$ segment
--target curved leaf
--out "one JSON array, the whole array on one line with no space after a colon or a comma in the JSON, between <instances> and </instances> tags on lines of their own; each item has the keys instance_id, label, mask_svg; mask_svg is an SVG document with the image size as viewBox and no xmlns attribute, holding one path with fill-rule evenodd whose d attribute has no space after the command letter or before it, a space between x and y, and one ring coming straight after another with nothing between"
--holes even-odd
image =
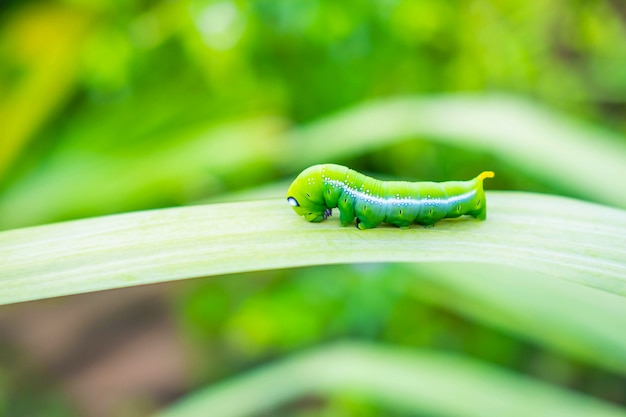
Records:
<instances>
[{"instance_id":1,"label":"curved leaf","mask_svg":"<svg viewBox=\"0 0 626 417\"><path fill-rule=\"evenodd\" d=\"M280 200L266 200L139 212L8 231L0 233L0 304L186 278L247 271L338 263L448 261L469 261L521 266L626 296L626 212L570 199L526 193L494 192L488 194L489 218L485 223L469 218L441 221L432 228L415 227L407 231L387 226L360 232L355 227L341 228L336 217L319 224L309 223L294 214L288 204Z\"/></svg>"},{"instance_id":2,"label":"curved leaf","mask_svg":"<svg viewBox=\"0 0 626 417\"><path fill-rule=\"evenodd\" d=\"M624 417L626 412L613 405L520 376L475 361L441 353L379 346L360 343L346 343L337 346L323 347L266 366L260 369L198 391L161 413L159 417L186 417L199 416L242 417L268 410L308 394L330 394L343 391L364 395L374 401L411 412L454 417L481 417L488 415L515 417L569 416Z\"/></svg>"}]
</instances>

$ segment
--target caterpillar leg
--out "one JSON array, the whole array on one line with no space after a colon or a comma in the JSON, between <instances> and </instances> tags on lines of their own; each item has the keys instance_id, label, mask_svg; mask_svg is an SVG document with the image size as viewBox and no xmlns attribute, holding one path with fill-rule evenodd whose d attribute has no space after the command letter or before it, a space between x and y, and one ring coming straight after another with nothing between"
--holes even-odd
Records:
<instances>
[{"instance_id":1,"label":"caterpillar leg","mask_svg":"<svg viewBox=\"0 0 626 417\"><path fill-rule=\"evenodd\" d=\"M476 213L472 216L479 220L486 220L486 207L482 206L484 207L479 211Z\"/></svg>"},{"instance_id":2,"label":"caterpillar leg","mask_svg":"<svg viewBox=\"0 0 626 417\"><path fill-rule=\"evenodd\" d=\"M482 221L486 220L487 212L486 201L484 201L484 195L483 198L478 200L476 204L476 208L468 214L477 219Z\"/></svg>"},{"instance_id":3,"label":"caterpillar leg","mask_svg":"<svg viewBox=\"0 0 626 417\"><path fill-rule=\"evenodd\" d=\"M340 222L341 226L347 226L353 223L355 217L354 215L354 211L346 208L342 209L341 207L339 208L340 214Z\"/></svg>"},{"instance_id":4,"label":"caterpillar leg","mask_svg":"<svg viewBox=\"0 0 626 417\"><path fill-rule=\"evenodd\" d=\"M365 229L375 228L377 225L377 223L369 223L365 221L363 221L357 217L356 220L356 227L361 230L367 230Z\"/></svg>"},{"instance_id":5,"label":"caterpillar leg","mask_svg":"<svg viewBox=\"0 0 626 417\"><path fill-rule=\"evenodd\" d=\"M341 226L347 226L353 223L354 219L354 216L350 217L342 212L340 212L340 222Z\"/></svg>"}]
</instances>

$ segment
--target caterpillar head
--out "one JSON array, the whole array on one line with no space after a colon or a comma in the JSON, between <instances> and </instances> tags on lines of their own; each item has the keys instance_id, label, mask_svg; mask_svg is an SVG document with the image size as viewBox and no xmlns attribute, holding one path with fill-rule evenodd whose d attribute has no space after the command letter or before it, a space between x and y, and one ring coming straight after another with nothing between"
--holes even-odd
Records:
<instances>
[{"instance_id":1,"label":"caterpillar head","mask_svg":"<svg viewBox=\"0 0 626 417\"><path fill-rule=\"evenodd\" d=\"M326 206L322 190L323 186L319 172L307 169L298 176L292 183L287 192L287 200L297 214L303 216L308 222L320 222L326 219L330 214L330 210Z\"/></svg>"}]
</instances>

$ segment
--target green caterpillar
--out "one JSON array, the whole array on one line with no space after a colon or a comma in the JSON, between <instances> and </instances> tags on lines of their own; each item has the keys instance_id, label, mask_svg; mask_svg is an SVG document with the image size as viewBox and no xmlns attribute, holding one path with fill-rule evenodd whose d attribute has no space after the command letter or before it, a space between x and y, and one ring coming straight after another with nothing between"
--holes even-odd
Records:
<instances>
[{"instance_id":1,"label":"green caterpillar","mask_svg":"<svg viewBox=\"0 0 626 417\"><path fill-rule=\"evenodd\" d=\"M481 220L486 220L486 201L482 183L485 178L494 178L494 173L490 171L483 172L474 179L466 181L427 182L385 181L377 180L340 165L322 164L307 168L294 180L287 192L287 200L297 214L303 216L310 222L320 222L332 215L332 209L338 206L340 213L340 224L345 227L356 219L356 226L361 230L375 227L384 222L406 229L411 224L431 225L443 218L452 218L467 214Z\"/></svg>"}]
</instances>

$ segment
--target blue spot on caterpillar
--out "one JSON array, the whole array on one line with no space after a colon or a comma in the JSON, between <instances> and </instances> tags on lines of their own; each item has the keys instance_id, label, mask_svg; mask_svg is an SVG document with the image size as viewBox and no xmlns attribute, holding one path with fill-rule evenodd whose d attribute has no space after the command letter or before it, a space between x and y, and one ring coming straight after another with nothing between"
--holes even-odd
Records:
<instances>
[{"instance_id":1,"label":"blue spot on caterpillar","mask_svg":"<svg viewBox=\"0 0 626 417\"><path fill-rule=\"evenodd\" d=\"M307 168L294 180L287 192L287 200L297 214L312 222L320 222L331 216L333 208L339 207L341 226L347 226L355 221L359 229L373 228L383 222L404 228L414 223L425 225L431 225L443 218L452 218L464 215L469 215L480 220L486 220L486 201L482 183L485 178L494 178L494 173L490 171L483 172L473 179L466 181L426 182L382 181L369 177L343 166L331 164L322 164Z\"/></svg>"}]
</instances>

